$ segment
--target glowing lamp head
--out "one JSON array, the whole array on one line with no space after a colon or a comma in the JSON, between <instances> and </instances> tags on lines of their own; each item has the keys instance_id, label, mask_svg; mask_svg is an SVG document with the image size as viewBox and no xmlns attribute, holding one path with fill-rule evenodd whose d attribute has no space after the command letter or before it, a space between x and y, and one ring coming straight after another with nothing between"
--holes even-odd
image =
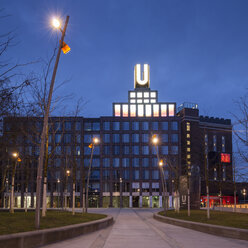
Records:
<instances>
[{"instance_id":1,"label":"glowing lamp head","mask_svg":"<svg viewBox=\"0 0 248 248\"><path fill-rule=\"evenodd\" d=\"M55 18L53 18L52 23L53 27L57 28L56 29L60 28L60 24L61 25L59 20Z\"/></svg>"},{"instance_id":2,"label":"glowing lamp head","mask_svg":"<svg viewBox=\"0 0 248 248\"><path fill-rule=\"evenodd\" d=\"M18 157L18 153L15 152L11 155L15 158Z\"/></svg>"},{"instance_id":3,"label":"glowing lamp head","mask_svg":"<svg viewBox=\"0 0 248 248\"><path fill-rule=\"evenodd\" d=\"M96 146L100 141L99 138L95 137L93 138L93 142Z\"/></svg>"},{"instance_id":4,"label":"glowing lamp head","mask_svg":"<svg viewBox=\"0 0 248 248\"><path fill-rule=\"evenodd\" d=\"M69 177L70 174L70 170L67 170L66 173Z\"/></svg>"},{"instance_id":5,"label":"glowing lamp head","mask_svg":"<svg viewBox=\"0 0 248 248\"><path fill-rule=\"evenodd\" d=\"M163 165L163 160L160 160L159 162L159 166L162 167Z\"/></svg>"},{"instance_id":6,"label":"glowing lamp head","mask_svg":"<svg viewBox=\"0 0 248 248\"><path fill-rule=\"evenodd\" d=\"M157 145L159 140L157 136L158 135L153 135L152 137L152 141L154 145Z\"/></svg>"}]
</instances>

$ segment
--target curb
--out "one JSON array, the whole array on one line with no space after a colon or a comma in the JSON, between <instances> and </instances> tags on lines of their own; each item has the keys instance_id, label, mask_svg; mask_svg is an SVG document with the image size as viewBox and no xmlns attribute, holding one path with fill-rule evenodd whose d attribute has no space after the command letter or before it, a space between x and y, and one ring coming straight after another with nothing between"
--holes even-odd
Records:
<instances>
[{"instance_id":1,"label":"curb","mask_svg":"<svg viewBox=\"0 0 248 248\"><path fill-rule=\"evenodd\" d=\"M26 232L19 233L6 235L1 235L0 240L1 248L32 248L41 246L68 239L84 234L90 233L109 226L113 224L113 217L108 216L108 217L98 220L92 221L89 223L84 223L66 226L41 230Z\"/></svg>"},{"instance_id":2,"label":"curb","mask_svg":"<svg viewBox=\"0 0 248 248\"><path fill-rule=\"evenodd\" d=\"M167 217L162 216L154 212L153 217L153 218L159 221L170 224L186 228L193 229L193 230L202 232L214 235L219 236L236 239L247 240L248 240L248 230L246 229L242 229L229 227L214 225L210 224L200 223L188 221Z\"/></svg>"}]
</instances>

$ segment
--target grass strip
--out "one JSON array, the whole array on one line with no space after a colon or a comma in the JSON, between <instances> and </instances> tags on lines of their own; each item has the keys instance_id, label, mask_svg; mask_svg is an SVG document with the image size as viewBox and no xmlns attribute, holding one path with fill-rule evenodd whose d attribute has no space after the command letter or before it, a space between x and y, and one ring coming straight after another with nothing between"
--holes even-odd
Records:
<instances>
[{"instance_id":1,"label":"grass strip","mask_svg":"<svg viewBox=\"0 0 248 248\"><path fill-rule=\"evenodd\" d=\"M40 229L52 228L57 227L88 222L101 219L107 216L102 214L86 213L82 214L83 213L76 213L73 216L71 212L61 211L48 211L46 217L41 217ZM13 215L8 212L0 212L0 235L31 231L35 230L35 212L31 211L26 213L24 212L15 212Z\"/></svg>"}]
</instances>

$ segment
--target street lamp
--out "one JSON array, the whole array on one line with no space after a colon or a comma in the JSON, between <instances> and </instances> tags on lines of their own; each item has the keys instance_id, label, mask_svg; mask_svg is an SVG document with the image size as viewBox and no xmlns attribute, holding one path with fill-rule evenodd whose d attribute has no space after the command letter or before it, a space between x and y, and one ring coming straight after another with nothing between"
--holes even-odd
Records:
<instances>
[{"instance_id":1,"label":"street lamp","mask_svg":"<svg viewBox=\"0 0 248 248\"><path fill-rule=\"evenodd\" d=\"M51 103L53 90L54 86L57 69L62 48L63 48L63 44L66 31L69 20L69 16L67 16L63 30L60 27L60 30L62 33L59 45L59 47L55 63L51 81L47 103L46 105L44 118L43 123L43 127L41 136L40 151L38 162L37 176L36 193L36 200L35 221L35 225L36 229L39 229L40 225L40 216L41 196L41 188L42 176L44 157L45 141L48 125L48 118L50 110ZM58 21L54 21L53 23L54 27L55 27L59 28L60 26Z\"/></svg>"},{"instance_id":2,"label":"street lamp","mask_svg":"<svg viewBox=\"0 0 248 248\"><path fill-rule=\"evenodd\" d=\"M66 172L66 176L65 181L66 179L65 186L65 203L64 204L66 210L67 207L67 190L68 178L70 175L70 170L67 169Z\"/></svg>"},{"instance_id":3,"label":"street lamp","mask_svg":"<svg viewBox=\"0 0 248 248\"><path fill-rule=\"evenodd\" d=\"M166 215L166 194L167 190L166 181L164 174L163 165L164 165L163 160L160 160L159 155L158 147L159 139L157 135L153 135L152 138L152 142L155 147L157 158L158 163L158 167L160 168L161 181L163 193L164 205L164 215Z\"/></svg>"},{"instance_id":4,"label":"street lamp","mask_svg":"<svg viewBox=\"0 0 248 248\"><path fill-rule=\"evenodd\" d=\"M245 199L247 192L248 191L244 188L242 191L243 197L244 195L244 205L245 203Z\"/></svg>"},{"instance_id":5,"label":"street lamp","mask_svg":"<svg viewBox=\"0 0 248 248\"><path fill-rule=\"evenodd\" d=\"M14 164L12 168L12 175L11 188L11 192L10 207L10 213L14 213L14 188L15 174L17 163L17 162L21 162L21 160L18 156L18 154L19 153L15 152L11 154L13 155L12 156L14 160Z\"/></svg>"},{"instance_id":6,"label":"street lamp","mask_svg":"<svg viewBox=\"0 0 248 248\"><path fill-rule=\"evenodd\" d=\"M88 170L87 184L86 193L86 213L88 209L88 202L89 186L89 179L91 170L93 155L94 150L95 146L99 144L100 143L100 139L97 137L93 137L92 142L89 146L90 149L92 149L91 151L91 155L90 162Z\"/></svg>"}]
</instances>

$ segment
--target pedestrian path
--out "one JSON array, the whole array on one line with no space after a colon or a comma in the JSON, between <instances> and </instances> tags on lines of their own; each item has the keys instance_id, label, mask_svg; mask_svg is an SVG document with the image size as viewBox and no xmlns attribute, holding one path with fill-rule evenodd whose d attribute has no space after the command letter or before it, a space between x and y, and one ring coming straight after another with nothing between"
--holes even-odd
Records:
<instances>
[{"instance_id":1,"label":"pedestrian path","mask_svg":"<svg viewBox=\"0 0 248 248\"><path fill-rule=\"evenodd\" d=\"M236 248L248 248L248 242L246 241L225 238L203 233L188 229L159 222L153 219L153 212L157 212L159 210L151 209L91 209L90 211L111 215L114 217L115 221L114 225L96 232L78 237L73 239L42 247L45 248L121 248L190 248L194 247L209 248L215 247Z\"/></svg>"}]
</instances>

